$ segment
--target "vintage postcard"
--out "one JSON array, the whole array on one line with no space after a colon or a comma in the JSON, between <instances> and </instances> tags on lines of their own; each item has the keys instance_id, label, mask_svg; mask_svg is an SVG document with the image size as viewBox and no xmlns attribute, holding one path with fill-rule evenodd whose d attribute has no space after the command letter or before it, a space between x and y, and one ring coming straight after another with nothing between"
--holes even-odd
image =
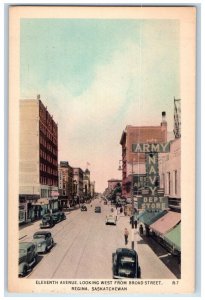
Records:
<instances>
[{"instance_id":1,"label":"vintage postcard","mask_svg":"<svg viewBox=\"0 0 205 300\"><path fill-rule=\"evenodd\" d=\"M138 7L18 6L10 6L9 13L9 159L8 240L8 293L87 295L193 294L195 290L195 140L196 7Z\"/></svg>"}]
</instances>

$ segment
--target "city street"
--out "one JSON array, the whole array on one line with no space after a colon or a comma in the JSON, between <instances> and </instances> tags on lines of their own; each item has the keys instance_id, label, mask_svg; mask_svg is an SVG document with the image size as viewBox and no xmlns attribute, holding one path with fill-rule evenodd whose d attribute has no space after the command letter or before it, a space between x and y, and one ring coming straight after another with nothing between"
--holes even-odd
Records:
<instances>
[{"instance_id":1,"label":"city street","mask_svg":"<svg viewBox=\"0 0 205 300\"><path fill-rule=\"evenodd\" d=\"M129 217L123 215L118 215L117 225L105 225L105 217L110 213L111 205L104 205L104 201L96 198L91 204L87 204L88 211L81 211L77 209L66 213L67 219L57 224L48 230L52 232L55 244L53 248L46 254L39 255L39 261L27 278L52 279L62 278L85 279L112 279L112 254L118 247L125 247L124 240L124 228L127 227L129 231L129 235L128 248L131 248L131 227L129 223ZM153 249L145 240L140 237L135 228L135 249L138 253L139 262L141 269L141 279L171 279L177 278L175 274L170 271ZM30 225L20 228L20 241L31 241L34 233L39 230L40 220ZM102 213L95 213L95 205L101 206Z\"/></svg>"}]
</instances>

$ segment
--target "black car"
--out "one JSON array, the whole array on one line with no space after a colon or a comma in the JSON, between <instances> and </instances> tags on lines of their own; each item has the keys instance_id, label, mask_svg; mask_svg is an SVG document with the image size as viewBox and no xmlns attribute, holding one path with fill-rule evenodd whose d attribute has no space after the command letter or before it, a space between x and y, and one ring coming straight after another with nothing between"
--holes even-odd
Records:
<instances>
[{"instance_id":1,"label":"black car","mask_svg":"<svg viewBox=\"0 0 205 300\"><path fill-rule=\"evenodd\" d=\"M53 227L55 223L54 222L53 217L49 214L45 214L42 218L42 222L40 224L40 228L48 228Z\"/></svg>"},{"instance_id":2,"label":"black car","mask_svg":"<svg viewBox=\"0 0 205 300\"><path fill-rule=\"evenodd\" d=\"M140 278L141 274L141 270L139 265L137 252L134 250L126 248L118 248L115 253L112 254L113 272L113 278L117 279L126 278Z\"/></svg>"},{"instance_id":3,"label":"black car","mask_svg":"<svg viewBox=\"0 0 205 300\"><path fill-rule=\"evenodd\" d=\"M56 212L52 214L52 217L54 221L54 223L57 223L61 221L61 217L60 212Z\"/></svg>"},{"instance_id":4,"label":"black car","mask_svg":"<svg viewBox=\"0 0 205 300\"><path fill-rule=\"evenodd\" d=\"M87 211L87 207L84 205L81 206L81 211Z\"/></svg>"},{"instance_id":5,"label":"black car","mask_svg":"<svg viewBox=\"0 0 205 300\"><path fill-rule=\"evenodd\" d=\"M96 206L95 209L95 213L101 213L101 207L100 206Z\"/></svg>"},{"instance_id":6,"label":"black car","mask_svg":"<svg viewBox=\"0 0 205 300\"><path fill-rule=\"evenodd\" d=\"M66 216L64 212L59 212L60 216L60 219L61 221L66 219Z\"/></svg>"}]
</instances>

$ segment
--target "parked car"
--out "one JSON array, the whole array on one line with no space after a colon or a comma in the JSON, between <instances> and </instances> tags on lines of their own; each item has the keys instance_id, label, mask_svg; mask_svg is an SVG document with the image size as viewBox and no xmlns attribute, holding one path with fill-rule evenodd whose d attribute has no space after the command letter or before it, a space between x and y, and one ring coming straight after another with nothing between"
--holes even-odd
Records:
<instances>
[{"instance_id":1,"label":"parked car","mask_svg":"<svg viewBox=\"0 0 205 300\"><path fill-rule=\"evenodd\" d=\"M60 220L62 221L66 219L66 216L64 212L59 212L60 216Z\"/></svg>"},{"instance_id":2,"label":"parked car","mask_svg":"<svg viewBox=\"0 0 205 300\"><path fill-rule=\"evenodd\" d=\"M112 215L108 215L110 216L106 216L106 220L105 223L106 225L111 224L116 225L117 221L117 220L116 216Z\"/></svg>"},{"instance_id":3,"label":"parked car","mask_svg":"<svg viewBox=\"0 0 205 300\"><path fill-rule=\"evenodd\" d=\"M53 217L49 214L45 214L42 218L42 222L40 224L40 228L49 228L54 226L54 222Z\"/></svg>"},{"instance_id":4,"label":"parked car","mask_svg":"<svg viewBox=\"0 0 205 300\"><path fill-rule=\"evenodd\" d=\"M26 276L29 271L32 270L33 266L37 263L38 255L37 251L36 250L36 246L34 243L30 242L20 242L19 245L19 276L23 276L22 277Z\"/></svg>"},{"instance_id":5,"label":"parked car","mask_svg":"<svg viewBox=\"0 0 205 300\"><path fill-rule=\"evenodd\" d=\"M52 214L52 218L53 218L55 224L61 221L61 217L60 212L56 212Z\"/></svg>"},{"instance_id":6,"label":"parked car","mask_svg":"<svg viewBox=\"0 0 205 300\"><path fill-rule=\"evenodd\" d=\"M87 211L87 207L84 205L81 206L81 211Z\"/></svg>"},{"instance_id":7,"label":"parked car","mask_svg":"<svg viewBox=\"0 0 205 300\"><path fill-rule=\"evenodd\" d=\"M37 231L33 236L33 243L37 244L36 245L36 249L38 253L46 253L53 247L54 243L54 241L52 235L50 231Z\"/></svg>"},{"instance_id":8,"label":"parked car","mask_svg":"<svg viewBox=\"0 0 205 300\"><path fill-rule=\"evenodd\" d=\"M101 213L101 207L100 206L96 206L95 209L95 213Z\"/></svg>"},{"instance_id":9,"label":"parked car","mask_svg":"<svg viewBox=\"0 0 205 300\"><path fill-rule=\"evenodd\" d=\"M137 252L134 250L126 248L118 248L115 253L112 254L113 272L113 278L119 279L124 278L140 278L141 274L141 270L139 265Z\"/></svg>"}]
</instances>

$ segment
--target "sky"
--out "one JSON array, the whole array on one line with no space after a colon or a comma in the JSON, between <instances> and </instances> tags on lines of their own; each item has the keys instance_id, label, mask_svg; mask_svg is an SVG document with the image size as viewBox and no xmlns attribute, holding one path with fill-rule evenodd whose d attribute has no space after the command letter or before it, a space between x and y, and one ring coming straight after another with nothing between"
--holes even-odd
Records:
<instances>
[{"instance_id":1,"label":"sky","mask_svg":"<svg viewBox=\"0 0 205 300\"><path fill-rule=\"evenodd\" d=\"M161 112L166 111L169 132L173 130L173 97L180 98L179 39L179 24L177 20L133 20L66 19L21 19L20 73L21 99L35 99L39 93L42 101L58 124L59 144L59 160L68 161L72 167L80 167L84 170L89 162L89 168L91 172L91 179L96 185L96 191L103 192L107 185L107 181L112 178L121 179L121 173L118 169L121 152L120 139L123 131L127 125L159 125L161 121Z\"/></svg>"}]
</instances>

